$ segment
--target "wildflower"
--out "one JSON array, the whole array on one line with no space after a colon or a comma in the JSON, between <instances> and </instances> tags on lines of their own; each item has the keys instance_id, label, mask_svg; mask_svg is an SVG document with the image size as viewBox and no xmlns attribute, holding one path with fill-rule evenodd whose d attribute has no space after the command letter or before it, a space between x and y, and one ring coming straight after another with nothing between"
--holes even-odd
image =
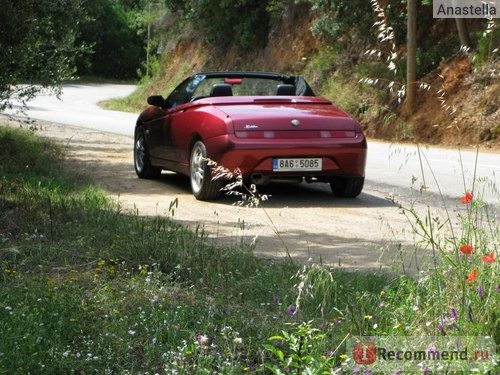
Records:
<instances>
[{"instance_id":1,"label":"wildflower","mask_svg":"<svg viewBox=\"0 0 500 375\"><path fill-rule=\"evenodd\" d=\"M372 316L370 315L365 315L364 318L366 320L371 320L372 318Z\"/></svg>"},{"instance_id":2,"label":"wildflower","mask_svg":"<svg viewBox=\"0 0 500 375\"><path fill-rule=\"evenodd\" d=\"M243 343L243 339L240 337L236 337L233 339L233 343L236 345L241 345Z\"/></svg>"},{"instance_id":3,"label":"wildflower","mask_svg":"<svg viewBox=\"0 0 500 375\"><path fill-rule=\"evenodd\" d=\"M294 306L293 304L289 306L287 310L289 317L291 318L295 315L296 311L297 310L295 304Z\"/></svg>"},{"instance_id":4,"label":"wildflower","mask_svg":"<svg viewBox=\"0 0 500 375\"><path fill-rule=\"evenodd\" d=\"M456 322L457 318L457 313L455 308L452 308L451 311L451 315L452 317Z\"/></svg>"},{"instance_id":5,"label":"wildflower","mask_svg":"<svg viewBox=\"0 0 500 375\"><path fill-rule=\"evenodd\" d=\"M482 300L483 298L483 288L480 286L478 286L477 291L477 293L480 299Z\"/></svg>"},{"instance_id":6,"label":"wildflower","mask_svg":"<svg viewBox=\"0 0 500 375\"><path fill-rule=\"evenodd\" d=\"M136 331L134 330L128 330L128 334L132 336L136 334Z\"/></svg>"},{"instance_id":7,"label":"wildflower","mask_svg":"<svg viewBox=\"0 0 500 375\"><path fill-rule=\"evenodd\" d=\"M472 269L474 270L470 273L465 281L467 282L465 283L470 283L476 279L478 274L477 269Z\"/></svg>"},{"instance_id":8,"label":"wildflower","mask_svg":"<svg viewBox=\"0 0 500 375\"><path fill-rule=\"evenodd\" d=\"M273 300L274 302L279 303L280 301L280 296L281 295L277 294L273 296Z\"/></svg>"},{"instance_id":9,"label":"wildflower","mask_svg":"<svg viewBox=\"0 0 500 375\"><path fill-rule=\"evenodd\" d=\"M461 197L461 203L466 204L471 202L473 198L473 194L470 192L466 192L464 196Z\"/></svg>"},{"instance_id":10,"label":"wildflower","mask_svg":"<svg viewBox=\"0 0 500 375\"><path fill-rule=\"evenodd\" d=\"M485 263L494 263L495 261L495 253L493 252L492 251L489 255L485 256L482 257L482 261Z\"/></svg>"},{"instance_id":11,"label":"wildflower","mask_svg":"<svg viewBox=\"0 0 500 375\"><path fill-rule=\"evenodd\" d=\"M446 333L441 323L438 323L437 328L440 333L444 336L446 336Z\"/></svg>"},{"instance_id":12,"label":"wildflower","mask_svg":"<svg viewBox=\"0 0 500 375\"><path fill-rule=\"evenodd\" d=\"M206 345L207 344L209 340L208 337L202 334L198 334L197 336L197 340L199 344L204 345Z\"/></svg>"},{"instance_id":13,"label":"wildflower","mask_svg":"<svg viewBox=\"0 0 500 375\"><path fill-rule=\"evenodd\" d=\"M460 252L462 252L464 254L471 254L473 253L473 249L472 245L468 244L462 244L459 248Z\"/></svg>"}]
</instances>

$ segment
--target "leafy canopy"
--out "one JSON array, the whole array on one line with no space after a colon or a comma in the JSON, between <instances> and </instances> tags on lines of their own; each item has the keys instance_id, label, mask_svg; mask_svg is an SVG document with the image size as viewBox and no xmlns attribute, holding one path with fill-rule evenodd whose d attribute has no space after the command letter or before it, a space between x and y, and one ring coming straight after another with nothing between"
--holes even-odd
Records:
<instances>
[{"instance_id":1,"label":"leafy canopy","mask_svg":"<svg viewBox=\"0 0 500 375\"><path fill-rule=\"evenodd\" d=\"M12 100L16 99L24 103L44 89L52 88L65 79L71 78L74 73L75 60L85 51L84 43L75 43L78 32L78 24L84 15L83 0L25 0L16 2L9 0L0 0L0 112L12 106Z\"/></svg>"}]
</instances>

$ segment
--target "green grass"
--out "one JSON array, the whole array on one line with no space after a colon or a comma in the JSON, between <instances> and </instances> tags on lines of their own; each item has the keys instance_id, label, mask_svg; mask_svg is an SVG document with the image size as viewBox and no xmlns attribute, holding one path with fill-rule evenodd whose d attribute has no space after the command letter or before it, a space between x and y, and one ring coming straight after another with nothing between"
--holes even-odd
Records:
<instances>
[{"instance_id":1,"label":"green grass","mask_svg":"<svg viewBox=\"0 0 500 375\"><path fill-rule=\"evenodd\" d=\"M250 246L218 247L208 240L203 228L191 231L167 217L146 218L123 210L83 176L64 168L61 149L55 144L27 132L0 127L0 256L0 373L45 374L63 373L172 374L204 374L283 373L287 367L295 374L338 368L353 353L346 353L344 340L351 335L439 335L437 327L453 308L457 311L458 325L445 326L449 335L490 335L498 328L496 283L499 263L484 263L479 256L472 264L457 255L457 268L431 269L417 278L401 275L349 272L315 265L296 265L287 261L275 262L255 257ZM498 227L478 235L478 255L498 251L498 231ZM479 275L474 285L463 283L472 266L477 268ZM483 288L482 298L477 293L478 284ZM307 341L310 346L293 345ZM174 200L172 208L181 209Z\"/></svg>"}]
</instances>

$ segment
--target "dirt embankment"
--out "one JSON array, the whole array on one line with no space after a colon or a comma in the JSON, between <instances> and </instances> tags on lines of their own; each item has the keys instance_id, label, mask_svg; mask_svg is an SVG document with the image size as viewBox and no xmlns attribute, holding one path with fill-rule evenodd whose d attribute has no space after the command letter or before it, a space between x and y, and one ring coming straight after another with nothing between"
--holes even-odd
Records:
<instances>
[{"instance_id":1,"label":"dirt embankment","mask_svg":"<svg viewBox=\"0 0 500 375\"><path fill-rule=\"evenodd\" d=\"M479 144L482 149L500 150L500 81L498 77L500 70L500 62L485 64L477 72L469 57L459 56L442 62L436 70L424 77L419 77L419 83L425 83L427 88L418 90L416 107L412 115L408 116L403 113L403 106L397 106L395 102L389 103L376 103L387 109L374 114L362 115L358 117L369 137L394 141L450 146L474 147ZM264 70L300 74L311 69L308 64L325 45L311 33L311 26L315 19L306 3L287 6L280 23L275 24L269 35L267 46L258 52L252 51L242 52L233 48L220 52L211 50L196 39L186 39L170 43L165 53L164 66L164 75L159 85L172 80L176 81L192 72L214 70ZM442 33L443 29L437 29L434 33ZM358 60L362 58L363 53L359 52ZM445 33L454 34L447 29ZM332 61L332 67L337 62Z\"/></svg>"}]
</instances>

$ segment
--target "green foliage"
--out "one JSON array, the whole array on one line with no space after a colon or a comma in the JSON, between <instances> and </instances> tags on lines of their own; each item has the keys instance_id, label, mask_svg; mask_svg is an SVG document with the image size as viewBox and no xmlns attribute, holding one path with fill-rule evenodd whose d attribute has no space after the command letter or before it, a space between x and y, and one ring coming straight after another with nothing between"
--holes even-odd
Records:
<instances>
[{"instance_id":1,"label":"green foliage","mask_svg":"<svg viewBox=\"0 0 500 375\"><path fill-rule=\"evenodd\" d=\"M78 23L84 16L83 0L30 0L19 2L14 2L7 0L0 0L0 7L0 64L0 112L11 105L11 100L16 98L22 101L27 101L45 88L59 84L64 79L68 79L74 74L75 61L80 57L84 50L84 43L76 41L79 32Z\"/></svg>"},{"instance_id":2,"label":"green foliage","mask_svg":"<svg viewBox=\"0 0 500 375\"><path fill-rule=\"evenodd\" d=\"M315 0L301 0L311 4L311 9L316 16L311 29L313 35L321 37L334 44L349 44L353 37L366 41L371 39L372 34L371 29L373 23L373 19L370 2L366 0L339 0L335 1Z\"/></svg>"},{"instance_id":3,"label":"green foliage","mask_svg":"<svg viewBox=\"0 0 500 375\"><path fill-rule=\"evenodd\" d=\"M478 40L477 49L476 59L477 59L476 63L479 65L487 63L493 63L498 57L498 42L500 39L500 33L499 22L493 20L487 23L486 29L477 36Z\"/></svg>"},{"instance_id":4,"label":"green foliage","mask_svg":"<svg viewBox=\"0 0 500 375\"><path fill-rule=\"evenodd\" d=\"M78 74L83 75L93 75L107 78L124 79L135 78L139 67L146 54L144 50L145 38L141 35L147 27L144 23L148 23L144 15L143 2L131 2L124 0L87 0L85 4L86 17L81 25L81 33L79 40L92 46L92 53L85 58L78 61Z\"/></svg>"},{"instance_id":5,"label":"green foliage","mask_svg":"<svg viewBox=\"0 0 500 375\"><path fill-rule=\"evenodd\" d=\"M268 339L272 344L264 344L265 349L274 355L278 360L279 365L266 365L266 367L272 374L279 375L290 373L301 374L328 374L329 370L333 368L334 362L333 352L329 351L325 353L315 353L315 349L325 346L322 344L318 345L318 341L324 341L326 335L312 325L312 321L296 324L291 324L291 333L283 330L281 335L273 336Z\"/></svg>"},{"instance_id":6,"label":"green foliage","mask_svg":"<svg viewBox=\"0 0 500 375\"><path fill-rule=\"evenodd\" d=\"M252 0L242 0L234 1L222 0L178 1L172 0L167 2L172 11L183 11L183 16L187 18L197 34L203 37L210 44L219 48L225 48L233 44L238 47L243 48L259 48L266 45L270 26L269 21L269 14L267 10L269 2L268 0L256 2Z\"/></svg>"}]
</instances>

